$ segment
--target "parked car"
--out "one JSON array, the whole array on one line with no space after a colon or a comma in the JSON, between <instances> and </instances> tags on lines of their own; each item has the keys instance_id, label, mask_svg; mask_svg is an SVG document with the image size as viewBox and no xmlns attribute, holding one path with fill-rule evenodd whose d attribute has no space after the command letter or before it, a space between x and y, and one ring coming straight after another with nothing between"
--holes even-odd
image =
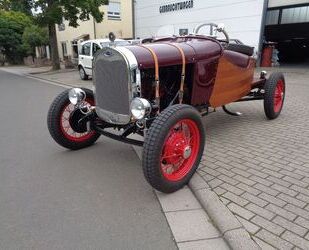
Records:
<instances>
[{"instance_id":1,"label":"parked car","mask_svg":"<svg viewBox=\"0 0 309 250\"><path fill-rule=\"evenodd\" d=\"M225 105L234 102L242 102L258 100L263 100L265 114L268 119L274 119L278 117L282 109L285 97L285 80L282 73L273 73L267 78L267 72L262 72L259 77L254 78L254 73L256 61L252 56L253 50L249 53L248 46L240 45L229 46L229 37L222 24L214 27L225 35L225 40L199 34L200 28L209 24L204 24L197 27L193 35L166 37L152 40L151 43L112 48L108 47L104 48L97 53L94 60L94 77L95 93L88 89L74 88L60 93L52 103L48 113L48 128L51 135L57 143L64 147L75 150L90 146L102 135L124 142L143 147L142 165L145 178L155 189L167 193L174 192L187 184L197 169L204 151L205 133L201 117L214 113L215 109L222 107L227 114L237 116L241 113L230 111ZM135 134L142 136L141 141L128 136ZM114 133L110 130L119 131Z\"/></svg>"},{"instance_id":2,"label":"parked car","mask_svg":"<svg viewBox=\"0 0 309 250\"><path fill-rule=\"evenodd\" d=\"M95 40L88 40L81 43L81 48L79 52L78 63L78 68L80 77L82 80L86 80L90 77L92 76L92 66L93 58L96 52L101 49L105 47L116 46L120 46L131 45L130 41L119 39L115 39L114 43L113 41L112 43L109 39L97 39Z\"/></svg>"}]
</instances>

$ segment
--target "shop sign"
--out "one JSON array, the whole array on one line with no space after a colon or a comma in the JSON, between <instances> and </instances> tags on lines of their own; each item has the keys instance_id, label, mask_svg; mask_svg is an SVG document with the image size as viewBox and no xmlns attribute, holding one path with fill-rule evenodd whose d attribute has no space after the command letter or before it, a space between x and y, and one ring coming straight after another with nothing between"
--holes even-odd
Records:
<instances>
[{"instance_id":1,"label":"shop sign","mask_svg":"<svg viewBox=\"0 0 309 250\"><path fill-rule=\"evenodd\" d=\"M190 1L183 1L169 4L160 6L159 9L159 11L160 13L164 13L178 11L182 10L187 9L193 8L194 4L194 1L192 0L188 0Z\"/></svg>"}]
</instances>

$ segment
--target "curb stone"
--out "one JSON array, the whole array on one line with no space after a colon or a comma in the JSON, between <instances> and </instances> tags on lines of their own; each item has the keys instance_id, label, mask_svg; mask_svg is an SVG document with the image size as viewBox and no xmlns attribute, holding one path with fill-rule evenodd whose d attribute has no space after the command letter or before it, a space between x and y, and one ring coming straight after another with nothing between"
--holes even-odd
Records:
<instances>
[{"instance_id":1,"label":"curb stone","mask_svg":"<svg viewBox=\"0 0 309 250\"><path fill-rule=\"evenodd\" d=\"M87 82L82 84L78 84L66 83L65 82L51 79L46 79L46 78L35 75L29 74L24 74L24 76L30 78L30 79L34 79L46 82L50 82L48 83L52 84L66 88L79 87L84 87L93 90L94 86L93 86L92 82L89 81L87 84Z\"/></svg>"},{"instance_id":2,"label":"curb stone","mask_svg":"<svg viewBox=\"0 0 309 250\"><path fill-rule=\"evenodd\" d=\"M232 245L228 242L227 237L224 237L223 233L219 227L218 227L210 214L205 210L204 206L200 202L199 198L195 195L194 190L188 186L185 186L185 188L189 189L192 195L201 206L201 210L205 212L207 217L209 217L209 222L218 232L219 237L205 240L197 240L185 242L176 242L179 249L219 249L224 250L229 249L233 249ZM192 179L193 179L192 184L197 190L201 190L204 188L209 188L208 184L203 180L198 179L195 174ZM135 152L140 160L142 159L142 152L138 146L132 146ZM155 190L155 192L162 206L159 193L161 193ZM232 235L232 239L237 238ZM250 248L254 250L260 248ZM131 138L135 138L134 134ZM171 227L172 234L174 233ZM234 248L237 249L242 249L240 248ZM246 245L249 246L251 245ZM244 249L246 248L241 248Z\"/></svg>"},{"instance_id":3,"label":"curb stone","mask_svg":"<svg viewBox=\"0 0 309 250\"><path fill-rule=\"evenodd\" d=\"M59 72L59 73L54 71L48 70L40 72L34 72L26 73L31 75L44 74L49 74L47 73L56 74L62 73L64 72ZM77 69L67 69L64 71L66 71L65 73L77 71Z\"/></svg>"},{"instance_id":4,"label":"curb stone","mask_svg":"<svg viewBox=\"0 0 309 250\"><path fill-rule=\"evenodd\" d=\"M41 80L50 82L55 83L61 85L62 85L69 88L74 87L72 84L68 84L63 82L50 79L46 79L42 77L40 77L35 74L24 74L26 77L33 78Z\"/></svg>"},{"instance_id":5,"label":"curb stone","mask_svg":"<svg viewBox=\"0 0 309 250\"><path fill-rule=\"evenodd\" d=\"M220 200L216 193L212 191L208 184L207 184L197 172L190 181L189 186L193 193L196 197L202 206L213 221L215 225L220 231L222 233L223 237L228 243L232 249L239 250L256 250L261 249L255 241L251 238L249 234L242 225L232 213Z\"/></svg>"}]
</instances>

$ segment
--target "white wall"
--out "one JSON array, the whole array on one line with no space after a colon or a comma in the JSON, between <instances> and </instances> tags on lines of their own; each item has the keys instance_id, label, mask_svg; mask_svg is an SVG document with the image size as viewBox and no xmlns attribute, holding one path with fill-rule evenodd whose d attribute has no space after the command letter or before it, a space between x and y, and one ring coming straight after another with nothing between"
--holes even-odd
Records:
<instances>
[{"instance_id":1,"label":"white wall","mask_svg":"<svg viewBox=\"0 0 309 250\"><path fill-rule=\"evenodd\" d=\"M309 5L309 0L269 0L268 8L275 7L285 6L289 5L302 4L308 3Z\"/></svg>"},{"instance_id":2,"label":"white wall","mask_svg":"<svg viewBox=\"0 0 309 250\"><path fill-rule=\"evenodd\" d=\"M167 4L181 2L181 0L135 0L135 14L136 36L143 38L156 35L156 34L160 27L167 25L172 25L175 34L179 34L179 28L188 28L190 33L192 33L194 27L199 24L207 22L224 23L231 38L236 38L251 46L258 48L260 35L264 0L194 0L194 6L192 9L188 9L171 12L163 13L160 14L159 7Z\"/></svg>"}]
</instances>

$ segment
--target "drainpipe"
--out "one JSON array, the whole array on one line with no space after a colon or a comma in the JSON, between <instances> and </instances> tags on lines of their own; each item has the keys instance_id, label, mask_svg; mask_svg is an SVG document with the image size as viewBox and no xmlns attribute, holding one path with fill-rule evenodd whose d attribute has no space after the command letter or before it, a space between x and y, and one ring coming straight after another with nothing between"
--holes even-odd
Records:
<instances>
[{"instance_id":1,"label":"drainpipe","mask_svg":"<svg viewBox=\"0 0 309 250\"><path fill-rule=\"evenodd\" d=\"M137 0L132 0L132 35L133 37L131 38L135 39L135 1Z\"/></svg>"},{"instance_id":2,"label":"drainpipe","mask_svg":"<svg viewBox=\"0 0 309 250\"><path fill-rule=\"evenodd\" d=\"M258 66L260 66L261 62L262 51L263 47L263 39L265 31L266 22L266 18L268 6L269 4L269 0L264 0L263 11L262 16L261 27L259 43L259 47L258 49L259 55L257 63Z\"/></svg>"}]
</instances>

